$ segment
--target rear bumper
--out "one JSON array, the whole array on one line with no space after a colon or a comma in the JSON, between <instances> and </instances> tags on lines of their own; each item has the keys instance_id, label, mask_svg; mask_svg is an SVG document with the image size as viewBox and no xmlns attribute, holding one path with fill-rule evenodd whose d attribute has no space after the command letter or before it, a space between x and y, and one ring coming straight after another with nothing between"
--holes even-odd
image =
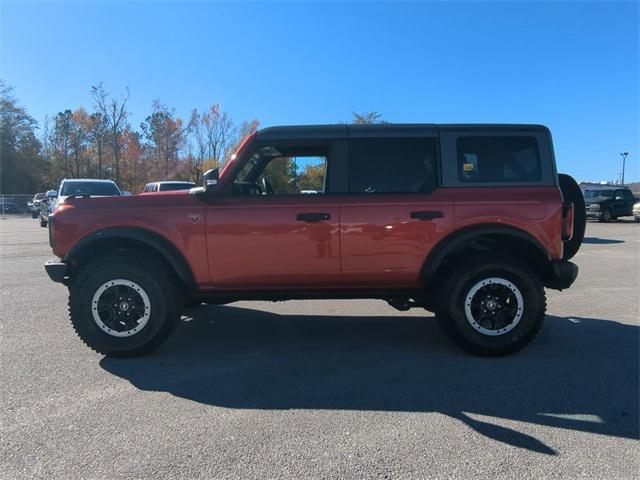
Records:
<instances>
[{"instance_id":1,"label":"rear bumper","mask_svg":"<svg viewBox=\"0 0 640 480\"><path fill-rule=\"evenodd\" d=\"M570 287L577 277L579 270L577 265L568 261L559 260L551 262L551 273L548 278L545 279L544 286L551 289L562 290Z\"/></svg>"},{"instance_id":2,"label":"rear bumper","mask_svg":"<svg viewBox=\"0 0 640 480\"><path fill-rule=\"evenodd\" d=\"M56 258L47 261L44 266L46 271L49 276L54 282L63 283L68 279L68 265Z\"/></svg>"}]
</instances>

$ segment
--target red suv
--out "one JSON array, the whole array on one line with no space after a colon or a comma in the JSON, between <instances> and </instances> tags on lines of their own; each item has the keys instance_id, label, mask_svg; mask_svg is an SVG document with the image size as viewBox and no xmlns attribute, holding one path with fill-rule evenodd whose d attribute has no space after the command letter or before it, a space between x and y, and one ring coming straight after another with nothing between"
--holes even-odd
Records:
<instances>
[{"instance_id":1,"label":"red suv","mask_svg":"<svg viewBox=\"0 0 640 480\"><path fill-rule=\"evenodd\" d=\"M241 300L264 300L361 298L382 299L400 310L417 307L433 311L449 336L464 349L480 355L504 355L524 347L541 328L546 308L544 288L567 289L577 276L578 267L568 261L577 251L584 235L585 210L580 189L570 177L557 174L550 132L541 125L337 125L266 128L248 137L222 170L206 172L203 186L182 192L160 192L142 196L68 199L49 216L50 242L57 259L47 262L46 269L51 279L68 285L71 322L81 339L94 350L110 356L129 356L150 351L166 339L176 325L184 306L193 303L221 304Z\"/></svg>"}]
</instances>

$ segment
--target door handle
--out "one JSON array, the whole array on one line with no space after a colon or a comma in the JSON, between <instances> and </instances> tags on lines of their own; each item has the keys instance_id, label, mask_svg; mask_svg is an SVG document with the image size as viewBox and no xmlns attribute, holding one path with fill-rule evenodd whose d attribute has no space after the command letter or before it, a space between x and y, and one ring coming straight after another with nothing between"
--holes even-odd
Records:
<instances>
[{"instance_id":1,"label":"door handle","mask_svg":"<svg viewBox=\"0 0 640 480\"><path fill-rule=\"evenodd\" d=\"M444 213L441 211L414 211L410 213L410 217L414 219L423 220L430 220L444 217Z\"/></svg>"},{"instance_id":2,"label":"door handle","mask_svg":"<svg viewBox=\"0 0 640 480\"><path fill-rule=\"evenodd\" d=\"M330 219L330 213L299 213L296 218L300 221L311 223L322 221Z\"/></svg>"}]
</instances>

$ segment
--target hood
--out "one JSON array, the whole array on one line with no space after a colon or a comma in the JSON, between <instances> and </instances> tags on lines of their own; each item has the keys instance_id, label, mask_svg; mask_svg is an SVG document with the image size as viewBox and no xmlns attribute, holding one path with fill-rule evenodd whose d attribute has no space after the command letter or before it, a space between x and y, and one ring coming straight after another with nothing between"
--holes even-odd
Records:
<instances>
[{"instance_id":1,"label":"hood","mask_svg":"<svg viewBox=\"0 0 640 480\"><path fill-rule=\"evenodd\" d=\"M185 206L198 204L202 205L201 201L186 191L168 191L145 195L117 196L65 197L58 202L58 206L62 209L99 210L153 209L158 208Z\"/></svg>"}]
</instances>

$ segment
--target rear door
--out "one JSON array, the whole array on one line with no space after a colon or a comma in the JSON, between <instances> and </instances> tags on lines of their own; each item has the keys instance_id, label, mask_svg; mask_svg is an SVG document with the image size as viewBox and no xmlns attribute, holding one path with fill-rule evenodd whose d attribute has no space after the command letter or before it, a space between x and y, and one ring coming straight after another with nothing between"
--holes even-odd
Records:
<instances>
[{"instance_id":1,"label":"rear door","mask_svg":"<svg viewBox=\"0 0 640 480\"><path fill-rule=\"evenodd\" d=\"M438 179L438 139L436 130L418 130L404 132L400 129L378 129L373 137L370 129L350 127L349 152L349 194L343 197L341 219L342 275L344 282L353 286L398 287L415 285L419 280L420 271L426 257L433 246L453 228L453 211L451 194L440 189Z\"/></svg>"}]
</instances>

